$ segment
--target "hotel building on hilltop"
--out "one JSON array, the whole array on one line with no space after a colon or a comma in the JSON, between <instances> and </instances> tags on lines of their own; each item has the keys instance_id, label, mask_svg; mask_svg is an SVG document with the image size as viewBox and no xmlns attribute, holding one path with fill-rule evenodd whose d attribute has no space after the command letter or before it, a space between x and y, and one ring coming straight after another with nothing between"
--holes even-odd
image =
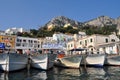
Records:
<instances>
[{"instance_id":1,"label":"hotel building on hilltop","mask_svg":"<svg viewBox=\"0 0 120 80\"><path fill-rule=\"evenodd\" d=\"M28 32L29 33L31 31L27 30L26 30L22 28L18 28L14 27L15 28L10 28L6 30L5 29L5 34L12 35L13 34L17 34L18 32L23 33L24 32Z\"/></svg>"}]
</instances>

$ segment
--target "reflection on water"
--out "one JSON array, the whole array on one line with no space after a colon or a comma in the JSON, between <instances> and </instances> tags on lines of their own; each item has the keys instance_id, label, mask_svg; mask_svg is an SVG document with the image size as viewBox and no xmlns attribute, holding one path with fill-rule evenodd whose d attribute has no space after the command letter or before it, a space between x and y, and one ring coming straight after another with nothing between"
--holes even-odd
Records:
<instances>
[{"instance_id":1,"label":"reflection on water","mask_svg":"<svg viewBox=\"0 0 120 80\"><path fill-rule=\"evenodd\" d=\"M46 71L36 70L37 69L32 69L28 71L26 69L24 70L13 72L8 73L0 72L0 80L39 80L37 79L42 80L46 80L47 78L47 76Z\"/></svg>"},{"instance_id":2,"label":"reflection on water","mask_svg":"<svg viewBox=\"0 0 120 80\"><path fill-rule=\"evenodd\" d=\"M106 78L104 77L106 72L105 71L103 68L97 68L89 67L83 70L85 72L86 69L86 73L83 73L83 75L81 75L81 77L83 80L85 76L87 78L85 79L92 80L100 80L98 79L103 80Z\"/></svg>"},{"instance_id":3,"label":"reflection on water","mask_svg":"<svg viewBox=\"0 0 120 80\"><path fill-rule=\"evenodd\" d=\"M3 72L0 71L0 80L120 80L120 67L115 67L112 66L108 67L100 68L88 67L86 68L82 67L79 69L67 69L54 67L54 68L48 71L44 71L37 69L30 69L29 71L26 69L20 71L7 73L7 74Z\"/></svg>"},{"instance_id":4,"label":"reflection on water","mask_svg":"<svg viewBox=\"0 0 120 80\"><path fill-rule=\"evenodd\" d=\"M106 75L105 75L108 80L114 80L112 79L116 80L120 80L120 66L116 66L118 67L105 67Z\"/></svg>"},{"instance_id":5,"label":"reflection on water","mask_svg":"<svg viewBox=\"0 0 120 80\"><path fill-rule=\"evenodd\" d=\"M55 80L74 80L78 77L81 75L79 74L81 74L79 69L70 69L58 68L54 68L54 76Z\"/></svg>"},{"instance_id":6,"label":"reflection on water","mask_svg":"<svg viewBox=\"0 0 120 80\"><path fill-rule=\"evenodd\" d=\"M23 71L15 72L6 73L4 72L0 72L0 80L22 80L26 78L27 78L26 70L21 70Z\"/></svg>"},{"instance_id":7,"label":"reflection on water","mask_svg":"<svg viewBox=\"0 0 120 80\"><path fill-rule=\"evenodd\" d=\"M31 80L39 80L37 79L42 80L46 80L47 79L47 75L46 71L43 71L35 69L31 69L29 72L29 76L28 79Z\"/></svg>"}]
</instances>

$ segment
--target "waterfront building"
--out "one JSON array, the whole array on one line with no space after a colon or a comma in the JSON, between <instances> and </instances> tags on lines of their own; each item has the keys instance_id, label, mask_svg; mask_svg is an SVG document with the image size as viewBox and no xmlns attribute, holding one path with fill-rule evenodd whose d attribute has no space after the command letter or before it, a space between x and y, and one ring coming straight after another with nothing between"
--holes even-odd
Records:
<instances>
[{"instance_id":1,"label":"waterfront building","mask_svg":"<svg viewBox=\"0 0 120 80\"><path fill-rule=\"evenodd\" d=\"M120 54L120 41L116 42L112 42L100 44L98 46L100 51L103 51L108 54Z\"/></svg>"},{"instance_id":2,"label":"waterfront building","mask_svg":"<svg viewBox=\"0 0 120 80\"><path fill-rule=\"evenodd\" d=\"M102 52L106 52L105 51L104 49L100 49L103 47L98 47L102 44L116 42L120 41L119 40L119 38L115 35L114 34L110 35L103 35L95 34L90 36L85 36L78 39L79 40L74 40L67 43L67 50L69 50L75 48L85 48L89 51L93 52L97 52L96 53L100 51Z\"/></svg>"},{"instance_id":3,"label":"waterfront building","mask_svg":"<svg viewBox=\"0 0 120 80\"><path fill-rule=\"evenodd\" d=\"M72 40L73 40L73 35L69 35L61 33L56 33L54 34L53 35L53 40L55 40L59 42L66 42Z\"/></svg>"},{"instance_id":4,"label":"waterfront building","mask_svg":"<svg viewBox=\"0 0 120 80\"><path fill-rule=\"evenodd\" d=\"M27 50L31 50L32 51L41 49L41 45L39 39L38 38L34 38L24 37L17 36L16 38L16 42L15 49L21 53L25 53Z\"/></svg>"},{"instance_id":5,"label":"waterfront building","mask_svg":"<svg viewBox=\"0 0 120 80\"><path fill-rule=\"evenodd\" d=\"M70 50L76 48L82 48L84 47L79 47L78 45L78 41L82 39L87 37L86 33L84 32L79 32L78 34L74 34L73 37L73 39L72 39L66 43L67 47L66 46L67 50Z\"/></svg>"},{"instance_id":6,"label":"waterfront building","mask_svg":"<svg viewBox=\"0 0 120 80\"><path fill-rule=\"evenodd\" d=\"M8 35L0 35L0 43L4 43L5 44L5 48L8 49L12 50L15 49L15 44L16 36Z\"/></svg>"},{"instance_id":7,"label":"waterfront building","mask_svg":"<svg viewBox=\"0 0 120 80\"><path fill-rule=\"evenodd\" d=\"M39 40L41 44L41 48L46 49L63 49L63 46L62 45L57 43L57 41L52 38L54 37L47 37L45 38L39 38Z\"/></svg>"},{"instance_id":8,"label":"waterfront building","mask_svg":"<svg viewBox=\"0 0 120 80\"><path fill-rule=\"evenodd\" d=\"M69 34L58 33L54 33L56 34L53 34L53 40L57 41L57 44L62 46L64 50L65 48L66 50L66 44L68 41L72 41L74 38L74 36Z\"/></svg>"}]
</instances>

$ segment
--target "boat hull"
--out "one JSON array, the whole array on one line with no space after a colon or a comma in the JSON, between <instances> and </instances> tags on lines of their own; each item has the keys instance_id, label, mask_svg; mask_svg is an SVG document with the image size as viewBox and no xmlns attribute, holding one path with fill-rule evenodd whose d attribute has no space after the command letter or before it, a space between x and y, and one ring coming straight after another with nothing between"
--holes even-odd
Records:
<instances>
[{"instance_id":1,"label":"boat hull","mask_svg":"<svg viewBox=\"0 0 120 80\"><path fill-rule=\"evenodd\" d=\"M27 55L22 54L10 53L9 54L3 53L5 54L0 54L0 69L7 72L12 71L23 69L27 67L28 60Z\"/></svg>"},{"instance_id":2,"label":"boat hull","mask_svg":"<svg viewBox=\"0 0 120 80\"><path fill-rule=\"evenodd\" d=\"M88 56L87 54L86 60L85 58L86 62L85 64L88 66L103 67L105 59L105 55L103 54L89 54Z\"/></svg>"},{"instance_id":3,"label":"boat hull","mask_svg":"<svg viewBox=\"0 0 120 80\"><path fill-rule=\"evenodd\" d=\"M35 54L37 55L32 55L30 59L31 59L31 65L33 68L44 69L42 70L47 70L53 67L55 59L56 59L57 55L58 54Z\"/></svg>"},{"instance_id":4,"label":"boat hull","mask_svg":"<svg viewBox=\"0 0 120 80\"><path fill-rule=\"evenodd\" d=\"M80 67L80 63L82 59L83 58L79 55L73 55L75 56L70 56L59 58L55 61L55 65L58 66L70 68L79 68Z\"/></svg>"},{"instance_id":5,"label":"boat hull","mask_svg":"<svg viewBox=\"0 0 120 80\"><path fill-rule=\"evenodd\" d=\"M120 55L114 55L110 56L112 55L107 55L106 58L105 65L115 65L113 66L117 65L116 66L118 65L119 67L120 63Z\"/></svg>"}]
</instances>

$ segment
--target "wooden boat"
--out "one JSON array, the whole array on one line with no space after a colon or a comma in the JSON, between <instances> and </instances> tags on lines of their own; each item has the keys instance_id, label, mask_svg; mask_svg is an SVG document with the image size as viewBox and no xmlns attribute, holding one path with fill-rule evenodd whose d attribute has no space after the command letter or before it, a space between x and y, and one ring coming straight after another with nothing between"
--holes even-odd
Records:
<instances>
[{"instance_id":1,"label":"wooden boat","mask_svg":"<svg viewBox=\"0 0 120 80\"><path fill-rule=\"evenodd\" d=\"M7 72L12 71L19 70L27 67L28 59L26 54L19 54L15 52L6 51L8 52L6 54L5 50L5 46L4 43L0 43L0 69Z\"/></svg>"},{"instance_id":2,"label":"wooden boat","mask_svg":"<svg viewBox=\"0 0 120 80\"><path fill-rule=\"evenodd\" d=\"M120 65L120 55L116 55L118 54L114 55L116 54L111 55L110 54L106 55L105 65L114 65L115 66Z\"/></svg>"},{"instance_id":3,"label":"wooden boat","mask_svg":"<svg viewBox=\"0 0 120 80\"><path fill-rule=\"evenodd\" d=\"M72 56L67 56L62 58L58 58L55 62L55 65L64 67L73 68L79 68L80 67L80 63L82 59L83 58L79 55L76 55Z\"/></svg>"},{"instance_id":4,"label":"wooden boat","mask_svg":"<svg viewBox=\"0 0 120 80\"><path fill-rule=\"evenodd\" d=\"M82 61L82 56L79 54L72 55L66 56L64 56L60 54L57 54L62 56L58 57L56 61L55 60L55 65L58 66L70 68L79 68L80 67L81 59ZM71 49L73 50L69 50L73 52L74 51L83 51L83 49Z\"/></svg>"},{"instance_id":5,"label":"wooden boat","mask_svg":"<svg viewBox=\"0 0 120 80\"><path fill-rule=\"evenodd\" d=\"M7 72L12 71L19 70L27 67L28 60L27 55L23 54L11 53L7 54L9 53L1 53L0 56L0 69Z\"/></svg>"},{"instance_id":6,"label":"wooden boat","mask_svg":"<svg viewBox=\"0 0 120 80\"><path fill-rule=\"evenodd\" d=\"M88 54L85 60L86 60L86 63L84 63L88 66L94 66L99 67L103 67L105 59L105 54Z\"/></svg>"},{"instance_id":7,"label":"wooden boat","mask_svg":"<svg viewBox=\"0 0 120 80\"><path fill-rule=\"evenodd\" d=\"M38 53L38 54L31 55L30 58L31 59L31 63L30 63L33 68L44 69L42 70L47 70L53 67L55 59L56 59L57 55L57 54L46 53L42 54Z\"/></svg>"}]
</instances>

